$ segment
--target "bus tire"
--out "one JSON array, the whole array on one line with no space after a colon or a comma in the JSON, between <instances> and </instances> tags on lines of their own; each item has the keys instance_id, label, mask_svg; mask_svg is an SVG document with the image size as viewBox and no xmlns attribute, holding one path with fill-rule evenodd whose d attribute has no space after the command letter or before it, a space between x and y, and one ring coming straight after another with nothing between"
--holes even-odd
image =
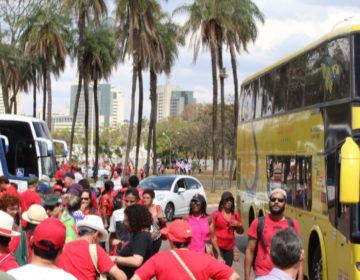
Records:
<instances>
[{"instance_id":1,"label":"bus tire","mask_svg":"<svg viewBox=\"0 0 360 280\"><path fill-rule=\"evenodd\" d=\"M311 255L311 260L310 265L311 263L310 276L310 280L322 280L322 275L323 273L322 268L323 270L322 263L322 258L320 245L318 244L313 251Z\"/></svg>"}]
</instances>

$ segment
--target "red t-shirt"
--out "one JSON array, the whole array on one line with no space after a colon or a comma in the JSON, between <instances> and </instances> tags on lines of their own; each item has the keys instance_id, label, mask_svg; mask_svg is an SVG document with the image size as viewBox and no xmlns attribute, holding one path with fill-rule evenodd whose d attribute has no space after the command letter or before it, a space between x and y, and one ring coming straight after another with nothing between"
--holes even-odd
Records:
<instances>
[{"instance_id":1,"label":"red t-shirt","mask_svg":"<svg viewBox=\"0 0 360 280\"><path fill-rule=\"evenodd\" d=\"M204 253L201 253L190 250L185 250L177 249L175 250L186 265L193 274L197 280L214 279L214 280L221 279L229 279L234 272L234 270L223 263L220 262L211 256ZM134 272L143 280L152 279L155 275L157 280L168 279L190 279L188 274L173 254L169 251L164 251L156 254L148 260L138 269Z\"/></svg>"},{"instance_id":2,"label":"red t-shirt","mask_svg":"<svg viewBox=\"0 0 360 280\"><path fill-rule=\"evenodd\" d=\"M214 224L215 230L215 234L217 238L218 246L223 249L226 250L233 250L235 245L235 237L234 233L235 229L231 226L231 221L235 220L241 223L241 218L238 212L235 212L235 214L231 213L229 222L227 221L222 213L222 211L220 212L217 210L212 213L211 217Z\"/></svg>"},{"instance_id":3,"label":"red t-shirt","mask_svg":"<svg viewBox=\"0 0 360 280\"><path fill-rule=\"evenodd\" d=\"M0 271L4 271L5 272L11 269L14 269L19 267L18 263L17 263L15 258L14 257L11 253L5 253L1 255L0 256Z\"/></svg>"},{"instance_id":4,"label":"red t-shirt","mask_svg":"<svg viewBox=\"0 0 360 280\"><path fill-rule=\"evenodd\" d=\"M0 194L0 198L6 193L17 197L20 198L19 194L15 187L11 185L8 185L5 191L1 191Z\"/></svg>"},{"instance_id":5,"label":"red t-shirt","mask_svg":"<svg viewBox=\"0 0 360 280\"><path fill-rule=\"evenodd\" d=\"M41 199L40 195L33 190L27 190L21 194L20 195L20 204L22 211L22 213L28 210L31 205L36 204L41 205Z\"/></svg>"},{"instance_id":6,"label":"red t-shirt","mask_svg":"<svg viewBox=\"0 0 360 280\"><path fill-rule=\"evenodd\" d=\"M106 207L105 208L106 216L111 217L113 210L113 198L112 193L108 192L108 193L103 194L100 200L100 207L99 211L101 214L102 208Z\"/></svg>"},{"instance_id":7,"label":"red t-shirt","mask_svg":"<svg viewBox=\"0 0 360 280\"><path fill-rule=\"evenodd\" d=\"M65 245L61 254L58 259L57 264L58 267L63 269L73 275L80 280L86 280L95 279L96 275L96 271L90 256L89 247L90 244L85 240L77 240L66 244ZM98 260L98 270L103 274L107 273L115 264L111 260L103 248L98 245L96 245Z\"/></svg>"},{"instance_id":8,"label":"red t-shirt","mask_svg":"<svg viewBox=\"0 0 360 280\"><path fill-rule=\"evenodd\" d=\"M270 215L266 215L264 221L264 225L261 239L258 243L258 249L255 262L255 275L258 276L267 275L271 271L274 266L271 260L270 256L271 244L271 240L274 234L278 231L289 227L288 222L285 217L280 221L276 221L271 219ZM257 240L258 217L252 223L249 228L247 233L248 237ZM297 234L300 234L300 229L298 223L295 219L291 219L293 220L294 228Z\"/></svg>"}]
</instances>

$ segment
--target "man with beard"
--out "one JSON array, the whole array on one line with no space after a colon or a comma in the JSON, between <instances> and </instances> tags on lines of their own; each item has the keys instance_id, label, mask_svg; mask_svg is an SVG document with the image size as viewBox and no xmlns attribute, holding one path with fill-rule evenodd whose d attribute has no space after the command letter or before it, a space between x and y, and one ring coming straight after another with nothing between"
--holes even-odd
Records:
<instances>
[{"instance_id":1,"label":"man with beard","mask_svg":"<svg viewBox=\"0 0 360 280\"><path fill-rule=\"evenodd\" d=\"M274 265L270 258L271 244L271 239L277 231L291 227L293 227L297 234L299 235L300 231L298 223L295 219L287 218L284 214L287 196L286 192L282 188L277 188L272 190L269 197L269 205L270 213L263 217L256 218L251 224L247 232L248 240L244 264L245 280L250 280L250 274L251 268L255 257L254 268L255 277L267 275L273 269ZM302 264L299 273L299 280L302 280Z\"/></svg>"}]
</instances>

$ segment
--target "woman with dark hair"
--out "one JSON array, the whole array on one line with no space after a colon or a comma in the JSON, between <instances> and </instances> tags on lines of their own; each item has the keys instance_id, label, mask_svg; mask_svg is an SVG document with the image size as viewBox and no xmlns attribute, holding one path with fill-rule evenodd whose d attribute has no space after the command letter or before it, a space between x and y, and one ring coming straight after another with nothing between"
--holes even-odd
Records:
<instances>
[{"instance_id":1,"label":"woman with dark hair","mask_svg":"<svg viewBox=\"0 0 360 280\"><path fill-rule=\"evenodd\" d=\"M239 234L243 233L243 228L240 215L235 209L235 203L234 198L231 192L225 191L222 195L219 203L218 210L214 211L211 216L212 221L210 227L211 233L216 236L218 246L220 250L220 253L226 264L231 267L234 260L235 236L235 231ZM235 260L237 260L238 255L237 255Z\"/></svg>"},{"instance_id":2,"label":"woman with dark hair","mask_svg":"<svg viewBox=\"0 0 360 280\"><path fill-rule=\"evenodd\" d=\"M137 204L125 208L124 222L132 236L130 240L121 250L119 256L111 257L118 265L120 269L124 271L129 280L132 277L136 269L141 266L145 261L151 257L152 253L152 239L149 230L152 224L152 218L151 214L145 206Z\"/></svg>"},{"instance_id":3,"label":"woman with dark hair","mask_svg":"<svg viewBox=\"0 0 360 280\"><path fill-rule=\"evenodd\" d=\"M99 213L103 220L106 230L109 226L110 222L110 218L112 214L113 210L113 195L112 193L114 188L114 184L111 180L107 180L104 185L104 190L101 195L100 199L99 208Z\"/></svg>"},{"instance_id":4,"label":"woman with dark hair","mask_svg":"<svg viewBox=\"0 0 360 280\"><path fill-rule=\"evenodd\" d=\"M92 192L88 189L84 189L81 194L80 196L81 200L81 210L84 216L85 215L98 215L98 211L93 207L92 194Z\"/></svg>"},{"instance_id":5,"label":"woman with dark hair","mask_svg":"<svg viewBox=\"0 0 360 280\"><path fill-rule=\"evenodd\" d=\"M206 211L207 203L204 197L200 194L195 194L192 198L190 202L189 210L189 214L186 218L192 228L192 237L191 241L189 245L189 249L199 252L205 253L212 254L212 245L216 251L219 251L216 240L215 235L210 237L210 226L211 220Z\"/></svg>"},{"instance_id":6,"label":"woman with dark hair","mask_svg":"<svg viewBox=\"0 0 360 280\"><path fill-rule=\"evenodd\" d=\"M153 203L155 196L155 192L151 189L146 189L143 193L143 200L144 206L146 206L151 214L153 219L153 223L150 231L153 241L153 254L156 254L159 250L161 246L161 240L162 242L161 236L160 229L165 226L166 226L166 219L165 215L161 206Z\"/></svg>"},{"instance_id":7,"label":"woman with dark hair","mask_svg":"<svg viewBox=\"0 0 360 280\"><path fill-rule=\"evenodd\" d=\"M124 212L126 208L130 206L138 203L139 199L139 195L137 189L130 188L125 192L124 199L124 208L118 209L114 211L110 219L110 225L108 229L110 233L110 237L109 242L112 253L110 254L117 254L121 249L122 245L129 241L130 235L128 230L124 223Z\"/></svg>"}]
</instances>

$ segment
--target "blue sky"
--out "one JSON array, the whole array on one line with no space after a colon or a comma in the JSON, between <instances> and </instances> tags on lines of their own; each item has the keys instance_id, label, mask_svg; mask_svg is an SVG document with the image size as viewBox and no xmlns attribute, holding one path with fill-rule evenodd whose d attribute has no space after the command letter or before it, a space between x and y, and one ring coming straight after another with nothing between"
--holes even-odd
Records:
<instances>
[{"instance_id":1,"label":"blue sky","mask_svg":"<svg viewBox=\"0 0 360 280\"><path fill-rule=\"evenodd\" d=\"M360 23L360 4L358 0L345 0L339 1L331 0L254 0L265 16L265 24L259 24L259 35L255 43L250 45L247 53L243 52L237 57L239 81L284 57L302 48L319 37L331 31L334 26L340 27L349 24ZM201 53L196 63L193 63L192 50L187 46L180 49L178 59L169 78L163 76L159 77L158 84L164 84L168 79L171 84L178 85L187 90L193 90L198 101L204 103L212 103L212 87L210 55L207 51ZM65 71L57 80L53 79L53 112L63 113L70 104L70 86L77 80L76 66L69 63ZM129 119L131 87L131 63L127 63L118 67L110 79L110 83L122 90L125 96L125 119ZM229 75L225 85L226 95L233 95L233 85L229 53L225 49L224 54L224 63ZM149 74L144 71L144 88L145 96L144 111L145 116L149 115L150 108L149 93ZM171 13L174 8L190 1L169 0L160 2L166 10ZM23 101L23 112L31 114L31 96L24 96ZM182 22L185 18L177 17L176 22ZM340 21L352 17L344 23ZM40 96L37 104L41 104Z\"/></svg>"}]
</instances>

